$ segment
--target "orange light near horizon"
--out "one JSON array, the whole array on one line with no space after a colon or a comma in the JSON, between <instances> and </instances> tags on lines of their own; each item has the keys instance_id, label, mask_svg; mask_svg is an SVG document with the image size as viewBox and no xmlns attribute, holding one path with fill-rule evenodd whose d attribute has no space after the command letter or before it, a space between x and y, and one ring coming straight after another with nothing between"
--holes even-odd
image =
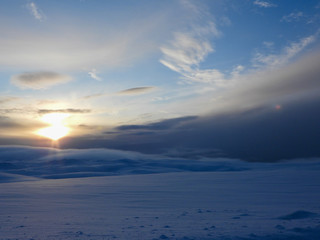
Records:
<instances>
[{"instance_id":1,"label":"orange light near horizon","mask_svg":"<svg viewBox=\"0 0 320 240\"><path fill-rule=\"evenodd\" d=\"M51 126L45 128L39 129L41 130L36 131L36 134L50 139L54 141L55 141L69 134L70 130L71 129L67 127L64 125L64 121L68 116L69 118L69 114L63 113L50 113L45 115L40 119L43 121L50 124Z\"/></svg>"}]
</instances>

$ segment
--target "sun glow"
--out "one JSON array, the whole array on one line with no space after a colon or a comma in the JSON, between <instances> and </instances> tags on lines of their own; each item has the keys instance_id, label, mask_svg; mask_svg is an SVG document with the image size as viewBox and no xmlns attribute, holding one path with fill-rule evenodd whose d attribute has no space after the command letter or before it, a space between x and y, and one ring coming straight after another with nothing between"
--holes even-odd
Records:
<instances>
[{"instance_id":1,"label":"sun glow","mask_svg":"<svg viewBox=\"0 0 320 240\"><path fill-rule=\"evenodd\" d=\"M46 137L55 141L65 136L70 132L69 128L65 126L64 121L68 116L69 118L69 114L61 113L50 113L45 115L40 119L43 121L50 124L52 126L50 126L39 130L35 133L41 136Z\"/></svg>"}]
</instances>

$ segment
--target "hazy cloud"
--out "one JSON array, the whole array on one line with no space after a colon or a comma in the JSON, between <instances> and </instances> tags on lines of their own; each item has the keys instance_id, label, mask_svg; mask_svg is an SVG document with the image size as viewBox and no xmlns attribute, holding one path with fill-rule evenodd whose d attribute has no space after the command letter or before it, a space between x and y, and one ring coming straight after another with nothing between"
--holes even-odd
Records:
<instances>
[{"instance_id":1,"label":"hazy cloud","mask_svg":"<svg viewBox=\"0 0 320 240\"><path fill-rule=\"evenodd\" d=\"M0 97L0 104L2 104L14 101L20 99L18 97L14 97L9 96L5 97Z\"/></svg>"},{"instance_id":2,"label":"hazy cloud","mask_svg":"<svg viewBox=\"0 0 320 240\"><path fill-rule=\"evenodd\" d=\"M21 137L22 136L26 136L26 132L24 131L30 131L30 122L22 122L18 120L15 120L9 117L3 116L0 115L0 129L1 135L2 137L15 135L16 137L19 133ZM38 124L34 124L33 127L39 127L39 125ZM0 114L2 114L1 111ZM19 132L18 134L16 133Z\"/></svg>"},{"instance_id":3,"label":"hazy cloud","mask_svg":"<svg viewBox=\"0 0 320 240\"><path fill-rule=\"evenodd\" d=\"M219 37L221 34L216 25L212 20L213 18L206 10L193 4L189 1L181 1L183 6L191 10L190 14L197 20L190 25L188 31L173 32L173 39L167 44L161 47L160 49L163 55L159 61L165 66L173 71L180 73L185 80L190 81L196 81L200 82L203 81L207 83L208 79L197 78L195 75L199 75L199 72L204 71L199 69L200 63L204 61L208 54L214 52L214 48L210 41L210 38L215 37Z\"/></svg>"},{"instance_id":4,"label":"hazy cloud","mask_svg":"<svg viewBox=\"0 0 320 240\"><path fill-rule=\"evenodd\" d=\"M298 41L291 44L283 49L281 54L272 54L266 55L259 53L256 54L253 60L255 66L261 66L261 65L269 67L273 67L280 66L287 63L287 62L303 50L309 45L315 41L319 33L318 32L313 35L303 38Z\"/></svg>"},{"instance_id":5,"label":"hazy cloud","mask_svg":"<svg viewBox=\"0 0 320 240\"><path fill-rule=\"evenodd\" d=\"M125 15L121 16L119 23L121 27L108 25L108 27L101 23L101 26L96 24L93 19L89 20L84 20L79 19L75 22L70 17L63 15L69 22L60 19L57 12L56 19L57 23L48 25L45 29L39 28L34 28L23 25L14 27L15 31L8 27L2 26L1 31L4 37L0 38L0 64L2 68L15 69L25 69L28 71L36 71L40 69L47 70L64 71L68 70L75 71L86 69L91 72L92 77L101 77L90 69L110 69L125 66L134 62L154 50L158 44L159 28L163 30L170 20L163 14L147 14L134 20L130 19L131 24L121 25L129 17ZM65 15L68 11L62 13Z\"/></svg>"},{"instance_id":6,"label":"hazy cloud","mask_svg":"<svg viewBox=\"0 0 320 240\"><path fill-rule=\"evenodd\" d=\"M95 93L97 94L92 94L82 97L85 99L97 98L100 97L108 95L107 93Z\"/></svg>"},{"instance_id":7,"label":"hazy cloud","mask_svg":"<svg viewBox=\"0 0 320 240\"><path fill-rule=\"evenodd\" d=\"M272 7L276 7L276 5L272 3L265 1L260 0L256 0L252 3L260 7L268 8Z\"/></svg>"},{"instance_id":8,"label":"hazy cloud","mask_svg":"<svg viewBox=\"0 0 320 240\"><path fill-rule=\"evenodd\" d=\"M192 67L199 65L209 53L213 51L213 49L209 41L205 39L200 39L193 36L189 33L175 33L173 41L171 42L171 46L163 47L162 46L161 50L164 56L160 61L162 64L174 71L181 73L187 74L192 71Z\"/></svg>"},{"instance_id":9,"label":"hazy cloud","mask_svg":"<svg viewBox=\"0 0 320 240\"><path fill-rule=\"evenodd\" d=\"M118 92L118 94L128 95L143 94L151 91L155 89L155 87L135 87L137 88L132 88L128 89Z\"/></svg>"},{"instance_id":10,"label":"hazy cloud","mask_svg":"<svg viewBox=\"0 0 320 240\"><path fill-rule=\"evenodd\" d=\"M31 2L26 5L27 8L36 20L42 21L45 20L46 16L44 15L42 11L34 2Z\"/></svg>"},{"instance_id":11,"label":"hazy cloud","mask_svg":"<svg viewBox=\"0 0 320 240\"><path fill-rule=\"evenodd\" d=\"M174 127L176 128L177 127L186 122L197 119L197 116L185 116L187 117L182 117L178 118L168 119L158 122L148 124L144 125L123 125L118 127L117 130L127 131L130 130L169 130Z\"/></svg>"},{"instance_id":12,"label":"hazy cloud","mask_svg":"<svg viewBox=\"0 0 320 240\"><path fill-rule=\"evenodd\" d=\"M199 69L199 64L206 58L208 54L214 51L213 47L209 41L206 37L207 33L198 35L193 32L185 33L178 32L174 34L174 38L169 45L161 48L163 56L160 60L162 64L172 70L181 74L183 79L188 81L205 82L214 82L214 80L223 75L216 69L202 70ZM208 28L214 28L214 35L218 36L218 31L212 22Z\"/></svg>"},{"instance_id":13,"label":"hazy cloud","mask_svg":"<svg viewBox=\"0 0 320 240\"><path fill-rule=\"evenodd\" d=\"M298 21L304 16L303 12L293 12L288 15L284 16L281 18L281 22L291 22Z\"/></svg>"},{"instance_id":14,"label":"hazy cloud","mask_svg":"<svg viewBox=\"0 0 320 240\"><path fill-rule=\"evenodd\" d=\"M92 69L92 70L88 72L89 76L94 79L99 81L103 80L96 74L100 73L95 69Z\"/></svg>"},{"instance_id":15,"label":"hazy cloud","mask_svg":"<svg viewBox=\"0 0 320 240\"><path fill-rule=\"evenodd\" d=\"M32 112L32 110L23 108L9 108L5 109L0 109L0 114L5 114L3 115L10 114L23 114Z\"/></svg>"},{"instance_id":16,"label":"hazy cloud","mask_svg":"<svg viewBox=\"0 0 320 240\"><path fill-rule=\"evenodd\" d=\"M70 108L66 109L39 109L38 112L40 114L57 113L63 113L80 114L84 114L89 113L92 111L89 109L77 109Z\"/></svg>"},{"instance_id":17,"label":"hazy cloud","mask_svg":"<svg viewBox=\"0 0 320 240\"><path fill-rule=\"evenodd\" d=\"M263 44L265 47L270 49L274 46L274 42L264 41Z\"/></svg>"},{"instance_id":18,"label":"hazy cloud","mask_svg":"<svg viewBox=\"0 0 320 240\"><path fill-rule=\"evenodd\" d=\"M11 81L13 84L23 89L24 89L28 88L37 90L42 89L46 89L52 86L65 83L70 81L72 77L65 75L60 74L53 72L31 72L27 73L24 73L12 76Z\"/></svg>"}]
</instances>

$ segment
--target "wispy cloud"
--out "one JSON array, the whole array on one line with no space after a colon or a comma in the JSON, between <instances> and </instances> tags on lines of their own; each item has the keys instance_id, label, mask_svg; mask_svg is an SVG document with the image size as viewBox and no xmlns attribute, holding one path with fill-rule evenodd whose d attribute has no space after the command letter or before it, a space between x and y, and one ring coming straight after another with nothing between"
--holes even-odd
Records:
<instances>
[{"instance_id":1,"label":"wispy cloud","mask_svg":"<svg viewBox=\"0 0 320 240\"><path fill-rule=\"evenodd\" d=\"M170 45L171 46L162 47L161 50L164 55L160 62L172 70L181 73L187 74L193 70L193 67L197 67L201 61L203 61L208 54L213 51L213 49L209 41L203 38L203 39L199 38L195 36L191 33L175 33L174 38Z\"/></svg>"},{"instance_id":2,"label":"wispy cloud","mask_svg":"<svg viewBox=\"0 0 320 240\"><path fill-rule=\"evenodd\" d=\"M2 132L2 133L6 130L11 130L16 128L20 128L23 126L20 124L8 117L0 116L0 128Z\"/></svg>"},{"instance_id":3,"label":"wispy cloud","mask_svg":"<svg viewBox=\"0 0 320 240\"><path fill-rule=\"evenodd\" d=\"M129 95L143 94L154 90L157 88L154 87L135 87L137 88L132 88L128 89L118 92L118 94Z\"/></svg>"},{"instance_id":4,"label":"wispy cloud","mask_svg":"<svg viewBox=\"0 0 320 240\"><path fill-rule=\"evenodd\" d=\"M29 109L17 108L6 108L4 109L0 109L0 113L1 115L14 114L28 114L33 111Z\"/></svg>"},{"instance_id":5,"label":"wispy cloud","mask_svg":"<svg viewBox=\"0 0 320 240\"><path fill-rule=\"evenodd\" d=\"M92 69L92 70L88 72L89 76L94 79L99 81L103 80L96 74L100 73L95 69Z\"/></svg>"},{"instance_id":6,"label":"wispy cloud","mask_svg":"<svg viewBox=\"0 0 320 240\"><path fill-rule=\"evenodd\" d=\"M263 44L265 47L270 49L274 46L274 42L264 41Z\"/></svg>"},{"instance_id":7,"label":"wispy cloud","mask_svg":"<svg viewBox=\"0 0 320 240\"><path fill-rule=\"evenodd\" d=\"M36 20L43 21L44 21L46 17L42 11L34 2L31 2L26 5L27 8Z\"/></svg>"},{"instance_id":8,"label":"wispy cloud","mask_svg":"<svg viewBox=\"0 0 320 240\"><path fill-rule=\"evenodd\" d=\"M118 127L117 130L123 131L134 130L168 130L174 127L178 127L186 122L191 121L197 119L197 116L188 116L184 117L177 118L162 120L163 121L148 124L144 125L123 125Z\"/></svg>"},{"instance_id":9,"label":"wispy cloud","mask_svg":"<svg viewBox=\"0 0 320 240\"><path fill-rule=\"evenodd\" d=\"M274 4L266 1L259 0L255 0L253 3L253 4L258 6L261 7L266 8L274 7L278 6Z\"/></svg>"},{"instance_id":10,"label":"wispy cloud","mask_svg":"<svg viewBox=\"0 0 320 240\"><path fill-rule=\"evenodd\" d=\"M11 79L11 83L23 89L30 88L28 89L33 89L37 90L42 89L46 89L50 87L58 84L62 84L70 81L72 77L65 75L60 74L53 72L31 72L29 73L24 73L16 75L14 75Z\"/></svg>"},{"instance_id":11,"label":"wispy cloud","mask_svg":"<svg viewBox=\"0 0 320 240\"><path fill-rule=\"evenodd\" d=\"M70 108L66 109L39 109L38 112L40 114L57 113L65 113L80 114L84 114L89 113L92 111L89 109L79 109Z\"/></svg>"},{"instance_id":12,"label":"wispy cloud","mask_svg":"<svg viewBox=\"0 0 320 240\"><path fill-rule=\"evenodd\" d=\"M293 12L289 14L284 16L281 18L281 22L293 22L298 21L304 16L303 12L299 11L300 12Z\"/></svg>"},{"instance_id":13,"label":"wispy cloud","mask_svg":"<svg viewBox=\"0 0 320 240\"><path fill-rule=\"evenodd\" d=\"M14 101L20 99L17 97L8 96L6 97L0 97L0 104L3 104Z\"/></svg>"},{"instance_id":14,"label":"wispy cloud","mask_svg":"<svg viewBox=\"0 0 320 240\"><path fill-rule=\"evenodd\" d=\"M89 99L101 97L109 95L106 93L95 93L97 94L92 94L84 96L83 99Z\"/></svg>"},{"instance_id":15,"label":"wispy cloud","mask_svg":"<svg viewBox=\"0 0 320 240\"><path fill-rule=\"evenodd\" d=\"M118 25L113 26L109 25L107 31L103 23L98 24L94 27L84 20L78 19L75 21L68 17L65 18L67 22L62 21L56 14L58 23L46 25L46 29L40 28L33 28L28 25L15 26L15 32L8 27L1 26L1 32L4 37L0 39L0 64L3 69L24 69L27 71L40 71L38 69L60 71L81 71L85 70L91 73L91 77L101 77L94 69L103 71L107 69L112 69L129 65L144 57L151 52L154 52L160 41L163 41L159 37L159 28L163 32L169 25L171 17L166 18L162 11L160 15L156 13L138 17L133 20L130 19L131 23L119 28ZM120 26L122 22L126 22L129 17L125 14L119 18ZM94 24L93 17L89 21Z\"/></svg>"},{"instance_id":16,"label":"wispy cloud","mask_svg":"<svg viewBox=\"0 0 320 240\"><path fill-rule=\"evenodd\" d=\"M259 67L263 66L266 67L275 67L280 66L287 63L287 62L299 53L316 40L318 33L318 31L316 34L303 38L298 41L291 44L283 49L281 54L266 54L257 53L254 58L253 60L254 66Z\"/></svg>"},{"instance_id":17,"label":"wispy cloud","mask_svg":"<svg viewBox=\"0 0 320 240\"><path fill-rule=\"evenodd\" d=\"M221 34L216 25L211 19L212 17L205 12L204 14L200 8L195 6L190 1L183 1L184 5L193 10L193 14L197 15L201 19L199 24L195 23L191 24L188 31L182 32L173 32L173 39L166 45L161 47L160 49L163 55L160 61L162 64L172 70L181 74L185 80L189 81L204 82L210 81L208 75L212 74L211 81L221 75L218 70L211 69L209 70L200 70L200 65L210 53L214 52L214 48L210 41L211 38L220 36Z\"/></svg>"}]
</instances>

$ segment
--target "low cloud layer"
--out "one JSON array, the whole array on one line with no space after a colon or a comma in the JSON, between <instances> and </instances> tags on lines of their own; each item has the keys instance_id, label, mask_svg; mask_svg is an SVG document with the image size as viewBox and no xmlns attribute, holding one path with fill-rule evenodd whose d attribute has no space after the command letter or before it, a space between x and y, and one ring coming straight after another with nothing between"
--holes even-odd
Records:
<instances>
[{"instance_id":1,"label":"low cloud layer","mask_svg":"<svg viewBox=\"0 0 320 240\"><path fill-rule=\"evenodd\" d=\"M254 164L234 159L218 158L193 160L180 158L172 158L155 155L147 155L139 153L127 151L121 151L106 149L85 149L79 150L75 149L61 150L49 148L38 148L15 146L2 146L0 149L0 161L1 173L23 175L31 177L46 178L52 179L61 178L87 177L94 176L120 175L135 174L145 174L175 172L205 172L248 171L257 169L303 167L306 169L319 169L319 160L308 161L300 162L294 161L290 163L264 164Z\"/></svg>"},{"instance_id":2,"label":"low cloud layer","mask_svg":"<svg viewBox=\"0 0 320 240\"><path fill-rule=\"evenodd\" d=\"M52 87L52 86L61 84L69 82L72 78L70 76L64 75L58 73L52 72L31 72L29 73L24 73L16 75L14 75L11 79L11 83L23 89L35 89L33 90L46 89Z\"/></svg>"}]
</instances>

